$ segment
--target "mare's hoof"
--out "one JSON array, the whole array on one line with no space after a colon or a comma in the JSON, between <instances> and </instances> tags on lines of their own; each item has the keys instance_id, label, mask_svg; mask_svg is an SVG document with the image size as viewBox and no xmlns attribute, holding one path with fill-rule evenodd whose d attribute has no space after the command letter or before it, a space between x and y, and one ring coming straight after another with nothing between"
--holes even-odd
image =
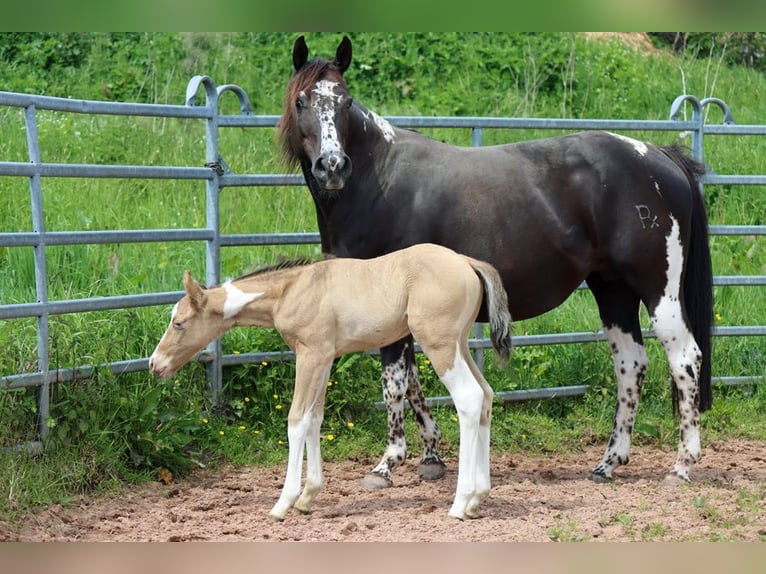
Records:
<instances>
[{"instance_id":1,"label":"mare's hoof","mask_svg":"<svg viewBox=\"0 0 766 574\"><path fill-rule=\"evenodd\" d=\"M437 480L443 477L446 472L446 465L440 460L435 462L425 463L420 463L418 469L418 473L421 478L425 480Z\"/></svg>"},{"instance_id":2,"label":"mare's hoof","mask_svg":"<svg viewBox=\"0 0 766 574\"><path fill-rule=\"evenodd\" d=\"M604 484L613 482L613 478L597 472L593 471L589 475L590 480L598 484Z\"/></svg>"},{"instance_id":3,"label":"mare's hoof","mask_svg":"<svg viewBox=\"0 0 766 574\"><path fill-rule=\"evenodd\" d=\"M370 473L360 480L360 487L366 490L377 490L393 487L393 481L380 475L374 473Z\"/></svg>"}]
</instances>

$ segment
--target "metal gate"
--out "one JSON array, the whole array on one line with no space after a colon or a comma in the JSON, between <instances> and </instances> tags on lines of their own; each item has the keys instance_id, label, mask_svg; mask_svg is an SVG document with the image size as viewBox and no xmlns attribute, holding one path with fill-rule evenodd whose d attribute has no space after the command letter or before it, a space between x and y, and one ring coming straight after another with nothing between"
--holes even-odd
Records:
<instances>
[{"instance_id":1,"label":"metal gate","mask_svg":"<svg viewBox=\"0 0 766 574\"><path fill-rule=\"evenodd\" d=\"M12 304L0 301L0 321L36 317L37 368L34 372L2 374L0 390L39 386L39 436L45 438L47 429L44 422L49 412L50 384L90 377L96 369L109 369L116 374L148 370L148 358L51 369L49 346L49 316L54 315L175 303L182 291L49 301L45 246L117 243L141 243L173 241L202 241L206 247L206 283L219 284L221 249L232 246L306 244L319 243L319 233L221 234L219 195L224 188L250 186L305 186L302 175L231 173L219 152L219 132L226 128L273 129L279 117L275 115L254 115L246 91L233 84L218 86L207 76L194 76L187 86L185 105L138 104L77 100L0 91L0 106L22 108L28 153L28 162L0 161L0 177L28 177L32 218L32 232L0 232L0 248L33 247L34 256L36 302ZM67 177L196 180L206 182L206 225L202 228L147 230L49 232L45 230L41 191L47 177ZM159 117L206 122L206 153L197 166L161 166L49 163L42 161L37 119L38 109L77 114ZM470 128L472 146L483 146L483 129L520 129L690 132L692 155L703 161L705 135L766 135L766 125L736 125L727 104L718 99L681 95L672 103L668 120L615 120L399 116L386 118L395 126L413 128ZM223 366L286 358L287 352L222 354L220 342L213 342L198 359L205 363L213 401L221 391ZM580 343L605 340L601 331L515 336L514 346ZM584 394L588 385L560 387L496 393L503 401ZM708 172L702 185L766 185L766 175L723 175ZM716 276L713 284L721 286L766 286L766 276ZM711 226L711 235L765 235L766 226ZM766 326L715 327L714 336L765 336ZM219 114L219 98L228 91L238 98L239 114ZM481 366L483 349L491 345L479 325L470 343ZM704 119L706 106L719 107L723 120L719 125L707 125ZM761 377L715 376L716 381L734 385ZM691 107L691 120L680 119L687 106ZM428 399L437 404L448 402L448 396ZM198 103L200 92L204 93L205 104Z\"/></svg>"}]
</instances>

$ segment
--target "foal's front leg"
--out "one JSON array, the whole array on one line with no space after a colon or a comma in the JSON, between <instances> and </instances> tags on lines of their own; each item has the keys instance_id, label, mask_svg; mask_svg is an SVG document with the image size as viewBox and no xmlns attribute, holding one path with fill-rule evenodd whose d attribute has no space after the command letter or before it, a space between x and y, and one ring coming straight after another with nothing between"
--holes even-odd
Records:
<instances>
[{"instance_id":1,"label":"foal's front leg","mask_svg":"<svg viewBox=\"0 0 766 574\"><path fill-rule=\"evenodd\" d=\"M332 365L332 358L309 356L296 352L296 381L293 399L288 417L288 434L289 450L287 471L281 495L269 514L274 520L283 520L290 508L294 506L300 512L308 512L312 502L322 487L322 473L320 443L320 429L323 418L323 411L328 379ZM307 451L307 476L305 486L301 494L302 465L304 445Z\"/></svg>"}]
</instances>

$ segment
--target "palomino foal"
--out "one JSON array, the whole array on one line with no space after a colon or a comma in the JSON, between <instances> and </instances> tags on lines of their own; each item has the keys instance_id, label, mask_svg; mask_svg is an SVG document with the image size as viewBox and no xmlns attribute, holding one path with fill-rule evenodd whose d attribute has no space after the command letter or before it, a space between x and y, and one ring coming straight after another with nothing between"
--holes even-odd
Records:
<instances>
[{"instance_id":1,"label":"palomino foal","mask_svg":"<svg viewBox=\"0 0 766 574\"><path fill-rule=\"evenodd\" d=\"M235 326L257 326L277 329L296 356L295 391L288 418L289 459L282 494L270 512L270 517L282 521L291 507L307 513L322 484L320 433L327 382L334 359L342 354L381 347L412 333L453 399L459 419L460 435L457 489L449 515L460 519L477 517L479 504L488 496L490 488L490 423L493 392L470 355L467 339L486 292L492 344L501 359L506 359L510 350L510 316L506 294L497 271L490 265L434 244L420 244L373 259L329 259L305 265L265 269L206 290L186 272L184 276L185 296L175 305L169 326L150 358L150 368L157 376L168 377L189 361L212 340ZM301 484L304 446L307 454L307 477L301 493ZM397 390L403 396L405 387Z\"/></svg>"}]
</instances>

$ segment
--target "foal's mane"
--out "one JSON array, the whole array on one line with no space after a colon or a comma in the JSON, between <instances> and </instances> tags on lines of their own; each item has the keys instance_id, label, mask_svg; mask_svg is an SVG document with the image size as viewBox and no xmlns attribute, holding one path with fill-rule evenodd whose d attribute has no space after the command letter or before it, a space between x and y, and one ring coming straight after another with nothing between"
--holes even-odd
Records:
<instances>
[{"instance_id":1,"label":"foal's mane","mask_svg":"<svg viewBox=\"0 0 766 574\"><path fill-rule=\"evenodd\" d=\"M298 96L302 91L306 91L323 77L329 74L333 75L333 81L344 82L342 74L335 64L321 57L309 61L299 70L294 73L289 82L284 96L282 113L278 123L277 136L280 141L283 159L289 168L295 168L299 160L290 146L290 132L292 125L292 110Z\"/></svg>"},{"instance_id":2,"label":"foal's mane","mask_svg":"<svg viewBox=\"0 0 766 574\"><path fill-rule=\"evenodd\" d=\"M318 261L309 257L303 257L299 258L281 261L277 263L259 268L245 274L235 279L234 281L246 279L256 276L262 275L273 272L298 267L307 266Z\"/></svg>"}]
</instances>

